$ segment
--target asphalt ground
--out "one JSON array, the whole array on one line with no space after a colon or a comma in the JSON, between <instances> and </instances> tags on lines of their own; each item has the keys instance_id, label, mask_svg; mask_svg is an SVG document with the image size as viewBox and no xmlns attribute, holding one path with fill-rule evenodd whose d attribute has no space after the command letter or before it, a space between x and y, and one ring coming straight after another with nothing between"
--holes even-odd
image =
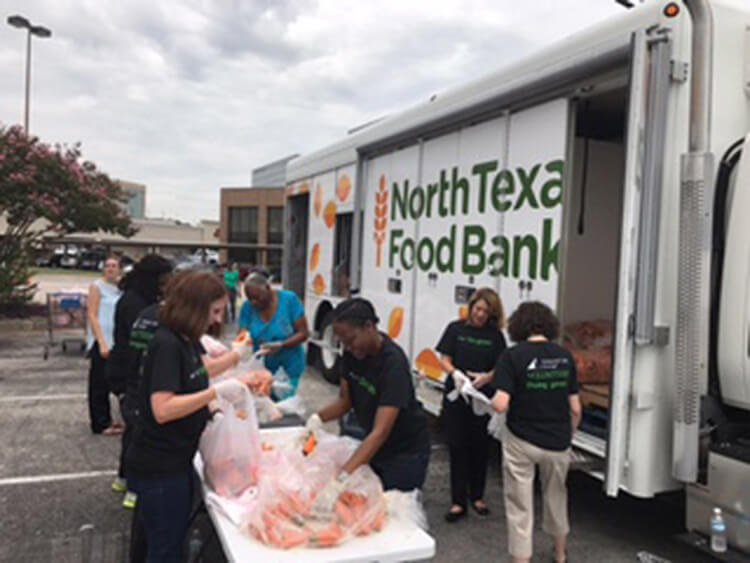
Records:
<instances>
[{"instance_id":1,"label":"asphalt ground","mask_svg":"<svg viewBox=\"0 0 750 563\"><path fill-rule=\"evenodd\" d=\"M126 561L131 512L121 507L121 496L110 491L117 463L119 438L92 435L89 429L86 396L87 361L75 351L64 354L56 347L46 362L42 357L44 333L0 334L0 531L0 561L37 562ZM637 552L646 551L676 563L711 561L675 539L675 535L681 532L684 520L682 495L675 494L644 501L624 495L610 500L601 491L601 482L575 471L569 477L571 531L569 553L571 561L637 562ZM430 530L437 543L436 562L480 562L508 560L498 455L494 450L490 463L486 499L493 512L484 519L473 513L458 523L448 524L442 518L449 505L448 455L440 440L437 424L432 424L434 449L423 497ZM312 368L304 375L300 393L311 409L319 408L337 392L337 388L325 382ZM538 521L535 528L536 561L551 561L552 540L543 533ZM222 561L216 545L209 545L204 561ZM208 519L200 521L202 537L207 537ZM541 502L537 494L536 514L541 515Z\"/></svg>"}]
</instances>

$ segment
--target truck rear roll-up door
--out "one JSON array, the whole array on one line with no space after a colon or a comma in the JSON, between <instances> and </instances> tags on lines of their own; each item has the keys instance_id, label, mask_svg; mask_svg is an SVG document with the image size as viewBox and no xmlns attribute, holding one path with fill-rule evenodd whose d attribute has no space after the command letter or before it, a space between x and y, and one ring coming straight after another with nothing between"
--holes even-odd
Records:
<instances>
[{"instance_id":1,"label":"truck rear roll-up door","mask_svg":"<svg viewBox=\"0 0 750 563\"><path fill-rule=\"evenodd\" d=\"M670 43L666 37L654 37L641 30L633 35L632 46L623 201L614 344L614 360L610 399L605 488L608 495L615 496L623 484L629 438L628 434L633 363L636 342L641 345L653 344L657 339L654 324L654 296L656 276L662 175L660 164L663 150L666 107L666 94L669 84Z\"/></svg>"}]
</instances>

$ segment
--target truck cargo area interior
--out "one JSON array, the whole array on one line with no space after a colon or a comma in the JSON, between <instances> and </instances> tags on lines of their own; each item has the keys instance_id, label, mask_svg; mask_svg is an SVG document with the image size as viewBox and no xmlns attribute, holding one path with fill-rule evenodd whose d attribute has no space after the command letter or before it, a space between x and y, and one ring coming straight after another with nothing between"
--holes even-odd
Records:
<instances>
[{"instance_id":1,"label":"truck cargo area interior","mask_svg":"<svg viewBox=\"0 0 750 563\"><path fill-rule=\"evenodd\" d=\"M566 202L568 209L563 233L564 249L561 270L560 308L562 321L562 341L573 354L578 367L584 413L581 431L606 441L613 352L612 339L617 291L617 279L625 154L627 91L623 86L603 91L592 89L575 103L575 130L572 151L573 169ZM593 286L585 281L595 275L600 282Z\"/></svg>"}]
</instances>

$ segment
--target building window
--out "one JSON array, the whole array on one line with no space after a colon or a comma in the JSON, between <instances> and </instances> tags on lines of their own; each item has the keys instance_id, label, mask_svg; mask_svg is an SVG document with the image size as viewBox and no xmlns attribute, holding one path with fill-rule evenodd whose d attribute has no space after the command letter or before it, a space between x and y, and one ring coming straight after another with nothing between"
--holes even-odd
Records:
<instances>
[{"instance_id":1,"label":"building window","mask_svg":"<svg viewBox=\"0 0 750 563\"><path fill-rule=\"evenodd\" d=\"M241 243L258 244L258 207L229 207L228 243Z\"/></svg>"},{"instance_id":2,"label":"building window","mask_svg":"<svg viewBox=\"0 0 750 563\"><path fill-rule=\"evenodd\" d=\"M274 282L281 282L282 258L282 250L273 249L268 251L266 267L271 274Z\"/></svg>"},{"instance_id":3,"label":"building window","mask_svg":"<svg viewBox=\"0 0 750 563\"><path fill-rule=\"evenodd\" d=\"M267 207L267 244L279 244L283 243L283 233L284 211L284 207Z\"/></svg>"}]
</instances>

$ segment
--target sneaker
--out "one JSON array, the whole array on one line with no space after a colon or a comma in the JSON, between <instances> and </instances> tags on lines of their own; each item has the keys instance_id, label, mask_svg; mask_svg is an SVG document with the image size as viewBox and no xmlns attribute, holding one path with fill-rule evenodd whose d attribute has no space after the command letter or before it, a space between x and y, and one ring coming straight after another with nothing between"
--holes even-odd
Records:
<instances>
[{"instance_id":1,"label":"sneaker","mask_svg":"<svg viewBox=\"0 0 750 563\"><path fill-rule=\"evenodd\" d=\"M134 509L136 505L137 501L137 494L131 491L127 491L123 499L122 506L128 509Z\"/></svg>"},{"instance_id":2,"label":"sneaker","mask_svg":"<svg viewBox=\"0 0 750 563\"><path fill-rule=\"evenodd\" d=\"M117 477L113 482L111 486L112 491L116 493L125 493L127 490L127 484L125 478Z\"/></svg>"}]
</instances>

